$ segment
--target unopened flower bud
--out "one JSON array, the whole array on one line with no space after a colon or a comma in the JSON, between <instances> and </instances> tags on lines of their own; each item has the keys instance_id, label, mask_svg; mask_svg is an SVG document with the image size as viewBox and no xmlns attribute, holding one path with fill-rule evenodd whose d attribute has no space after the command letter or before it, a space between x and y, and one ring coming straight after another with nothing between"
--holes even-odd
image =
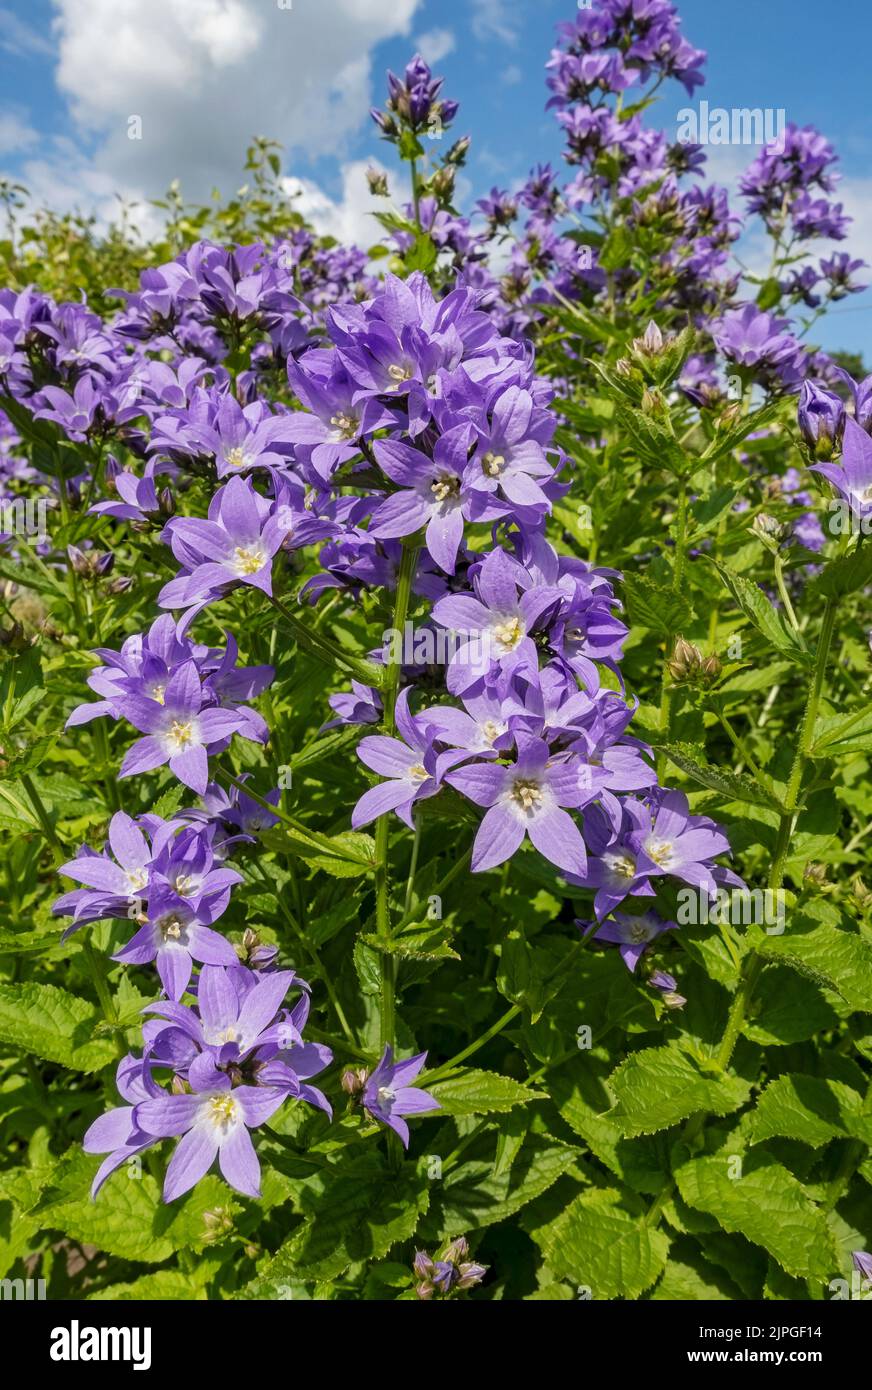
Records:
<instances>
[{"instance_id":1,"label":"unopened flower bud","mask_svg":"<svg viewBox=\"0 0 872 1390\"><path fill-rule=\"evenodd\" d=\"M662 350L664 343L662 332L652 319L648 325L643 336L632 341L631 350L635 355L646 357L658 355Z\"/></svg>"},{"instance_id":2,"label":"unopened flower bud","mask_svg":"<svg viewBox=\"0 0 872 1390\"><path fill-rule=\"evenodd\" d=\"M865 910L872 905L872 892L858 873L853 879L851 884L853 896L862 909Z\"/></svg>"},{"instance_id":3,"label":"unopened flower bud","mask_svg":"<svg viewBox=\"0 0 872 1390\"><path fill-rule=\"evenodd\" d=\"M677 1010L682 1008L687 1004L687 998L674 991L666 991L661 996L663 1004L670 1010Z\"/></svg>"},{"instance_id":4,"label":"unopened flower bud","mask_svg":"<svg viewBox=\"0 0 872 1390\"><path fill-rule=\"evenodd\" d=\"M448 151L446 157L446 162L456 166L462 165L470 148L471 140L467 135L457 140Z\"/></svg>"},{"instance_id":5,"label":"unopened flower bud","mask_svg":"<svg viewBox=\"0 0 872 1390\"><path fill-rule=\"evenodd\" d=\"M703 660L700 670L700 677L704 684L713 684L718 678L722 671L722 664L717 654L711 654Z\"/></svg>"},{"instance_id":6,"label":"unopened flower bud","mask_svg":"<svg viewBox=\"0 0 872 1390\"><path fill-rule=\"evenodd\" d=\"M161 515L168 517L172 517L175 513L176 508L174 496L169 487L165 487L158 493L158 504Z\"/></svg>"},{"instance_id":7,"label":"unopened flower bud","mask_svg":"<svg viewBox=\"0 0 872 1390\"><path fill-rule=\"evenodd\" d=\"M227 1207L219 1207L212 1210L208 1210L202 1215L205 1229L205 1236L207 1243L216 1242L234 1230L233 1212Z\"/></svg>"},{"instance_id":8,"label":"unopened flower bud","mask_svg":"<svg viewBox=\"0 0 872 1390\"><path fill-rule=\"evenodd\" d=\"M804 440L811 454L820 462L830 461L840 450L846 415L845 405L839 397L831 391L807 381L802 386L799 399L797 419Z\"/></svg>"},{"instance_id":9,"label":"unopened flower bud","mask_svg":"<svg viewBox=\"0 0 872 1390\"><path fill-rule=\"evenodd\" d=\"M679 636L676 640L671 658L667 662L667 670L675 682L680 683L688 682L696 678L703 664L702 652L696 645Z\"/></svg>"},{"instance_id":10,"label":"unopened flower bud","mask_svg":"<svg viewBox=\"0 0 872 1390\"><path fill-rule=\"evenodd\" d=\"M434 195L442 201L450 201L454 193L455 183L455 170L453 166L447 164L435 172L430 181L430 187Z\"/></svg>"},{"instance_id":11,"label":"unopened flower bud","mask_svg":"<svg viewBox=\"0 0 872 1390\"><path fill-rule=\"evenodd\" d=\"M374 196L385 197L389 197L389 188L387 175L385 171L376 169L370 167L366 171L366 175L370 193Z\"/></svg>"},{"instance_id":12,"label":"unopened flower bud","mask_svg":"<svg viewBox=\"0 0 872 1390\"><path fill-rule=\"evenodd\" d=\"M348 1068L343 1072L340 1083L342 1089L351 1097L356 1097L364 1091L368 1078L368 1069L362 1068Z\"/></svg>"},{"instance_id":13,"label":"unopened flower bud","mask_svg":"<svg viewBox=\"0 0 872 1390\"><path fill-rule=\"evenodd\" d=\"M827 873L826 866L820 863L810 862L805 865L803 876L804 881L812 886L819 887L823 887L827 885Z\"/></svg>"},{"instance_id":14,"label":"unopened flower bud","mask_svg":"<svg viewBox=\"0 0 872 1390\"><path fill-rule=\"evenodd\" d=\"M129 590L134 585L134 578L131 576L118 576L111 579L106 586L106 592L111 595L119 595Z\"/></svg>"},{"instance_id":15,"label":"unopened flower bud","mask_svg":"<svg viewBox=\"0 0 872 1390\"><path fill-rule=\"evenodd\" d=\"M775 553L790 535L792 529L790 525L779 521L773 516L767 513L760 513L754 518L751 528L753 532L769 550Z\"/></svg>"}]
</instances>

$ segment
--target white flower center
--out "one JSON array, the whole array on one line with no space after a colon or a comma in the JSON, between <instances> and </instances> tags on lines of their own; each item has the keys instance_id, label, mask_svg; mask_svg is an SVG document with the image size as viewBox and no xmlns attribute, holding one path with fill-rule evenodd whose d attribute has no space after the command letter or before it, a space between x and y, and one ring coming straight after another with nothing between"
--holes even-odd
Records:
<instances>
[{"instance_id":1,"label":"white flower center","mask_svg":"<svg viewBox=\"0 0 872 1390\"><path fill-rule=\"evenodd\" d=\"M180 942L185 934L185 924L174 914L170 913L159 919L157 925L162 938L165 943Z\"/></svg>"},{"instance_id":2,"label":"white flower center","mask_svg":"<svg viewBox=\"0 0 872 1390\"><path fill-rule=\"evenodd\" d=\"M395 363L388 366L388 376L395 382L400 383L405 382L411 379L413 375L413 370L411 366L407 364Z\"/></svg>"},{"instance_id":3,"label":"white flower center","mask_svg":"<svg viewBox=\"0 0 872 1390\"><path fill-rule=\"evenodd\" d=\"M230 1094L219 1094L211 1097L207 1103L206 1109L207 1119L215 1128L225 1132L238 1120L238 1104Z\"/></svg>"},{"instance_id":4,"label":"white flower center","mask_svg":"<svg viewBox=\"0 0 872 1390\"><path fill-rule=\"evenodd\" d=\"M266 563L266 555L262 546L257 545L250 547L237 546L234 550L234 569L239 576L256 574Z\"/></svg>"},{"instance_id":5,"label":"white flower center","mask_svg":"<svg viewBox=\"0 0 872 1390\"><path fill-rule=\"evenodd\" d=\"M440 474L431 481L430 489L437 501L442 502L459 496L461 481L457 475L449 474Z\"/></svg>"},{"instance_id":6,"label":"white flower center","mask_svg":"<svg viewBox=\"0 0 872 1390\"><path fill-rule=\"evenodd\" d=\"M634 859L630 855L612 854L603 855L603 860L613 875L620 879L630 880L635 876L636 868Z\"/></svg>"},{"instance_id":7,"label":"white flower center","mask_svg":"<svg viewBox=\"0 0 872 1390\"><path fill-rule=\"evenodd\" d=\"M520 779L514 783L511 794L513 801L525 812L535 811L540 808L543 797L541 786L537 783L526 779Z\"/></svg>"},{"instance_id":8,"label":"white flower center","mask_svg":"<svg viewBox=\"0 0 872 1390\"><path fill-rule=\"evenodd\" d=\"M173 752L181 752L191 746L199 746L198 731L195 720L181 721L174 718L165 736L167 742Z\"/></svg>"},{"instance_id":9,"label":"white flower center","mask_svg":"<svg viewBox=\"0 0 872 1390\"><path fill-rule=\"evenodd\" d=\"M166 684L158 684L152 687L151 698L161 705L164 705Z\"/></svg>"},{"instance_id":10,"label":"white flower center","mask_svg":"<svg viewBox=\"0 0 872 1390\"><path fill-rule=\"evenodd\" d=\"M396 1099L396 1092L389 1086L383 1086L378 1089L377 1096L378 1102L382 1105L388 1105Z\"/></svg>"},{"instance_id":11,"label":"white flower center","mask_svg":"<svg viewBox=\"0 0 872 1390\"><path fill-rule=\"evenodd\" d=\"M507 462L503 455L488 450L483 456L481 462L482 470L487 476L494 477L498 477Z\"/></svg>"},{"instance_id":12,"label":"white flower center","mask_svg":"<svg viewBox=\"0 0 872 1390\"><path fill-rule=\"evenodd\" d=\"M649 841L646 847L646 851L649 857L662 867L664 867L670 862L673 852L673 846L671 842L663 841Z\"/></svg>"},{"instance_id":13,"label":"white flower center","mask_svg":"<svg viewBox=\"0 0 872 1390\"><path fill-rule=\"evenodd\" d=\"M492 630L494 638L504 653L512 651L517 647L525 635L523 624L519 617L510 617L502 620L495 624Z\"/></svg>"},{"instance_id":14,"label":"white flower center","mask_svg":"<svg viewBox=\"0 0 872 1390\"><path fill-rule=\"evenodd\" d=\"M430 775L425 767L420 763L409 766L408 777L416 784L420 784L427 780Z\"/></svg>"},{"instance_id":15,"label":"white flower center","mask_svg":"<svg viewBox=\"0 0 872 1390\"><path fill-rule=\"evenodd\" d=\"M249 467L253 461L253 456L241 447L235 447L226 452L226 463L231 467L237 469L241 469Z\"/></svg>"},{"instance_id":16,"label":"white flower center","mask_svg":"<svg viewBox=\"0 0 872 1390\"><path fill-rule=\"evenodd\" d=\"M334 428L337 438L348 440L355 439L359 431L359 421L357 417L342 412L331 417L330 423Z\"/></svg>"}]
</instances>

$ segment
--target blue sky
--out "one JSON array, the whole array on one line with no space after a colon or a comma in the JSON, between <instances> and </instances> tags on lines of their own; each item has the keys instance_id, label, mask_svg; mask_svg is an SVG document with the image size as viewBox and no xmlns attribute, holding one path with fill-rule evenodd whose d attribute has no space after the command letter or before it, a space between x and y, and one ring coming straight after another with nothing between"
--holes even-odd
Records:
<instances>
[{"instance_id":1,"label":"blue sky","mask_svg":"<svg viewBox=\"0 0 872 1390\"><path fill-rule=\"evenodd\" d=\"M545 112L544 65L558 20L573 15L573 0L146 0L0 0L0 167L57 206L81 205L110 216L118 192L133 200L157 196L176 174L190 195L203 196L216 183L229 192L239 183L245 138L256 132L276 137L286 146L286 170L301 179L301 205L330 231L367 240L369 202L362 172L373 159L391 167L390 153L365 115L370 104L381 100L385 67L401 68L418 40L439 57L436 66L446 77L445 90L463 104L455 129L475 139L463 190L467 207L494 183L511 186L538 160L560 161L561 140L551 113ZM839 42L824 41L821 0L679 0L687 38L708 51L706 97L713 106L784 107L788 120L820 127L841 154L845 182L839 194L858 220L849 247L872 262L872 130L868 115L868 68L872 21L869 0L837 0ZM872 294L843 301L818 333L825 345L863 349L872 330ZM729 183L754 152L730 147L713 151L715 176ZM656 109L656 119L674 132L677 113L688 99L674 83ZM142 116L143 140L127 140L128 118Z\"/></svg>"}]
</instances>

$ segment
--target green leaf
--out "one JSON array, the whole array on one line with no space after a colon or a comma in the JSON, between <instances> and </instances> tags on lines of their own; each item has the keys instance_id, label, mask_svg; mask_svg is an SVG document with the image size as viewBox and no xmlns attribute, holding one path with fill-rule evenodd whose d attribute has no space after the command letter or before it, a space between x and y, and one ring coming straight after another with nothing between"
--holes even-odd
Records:
<instances>
[{"instance_id":1,"label":"green leaf","mask_svg":"<svg viewBox=\"0 0 872 1390\"><path fill-rule=\"evenodd\" d=\"M546 952L532 948L521 931L513 930L507 934L502 943L497 977L497 985L500 991L511 1003L521 1005L530 1012L531 1020L535 1023L542 1013L547 1003L560 989L564 982L562 978L553 976L553 962Z\"/></svg>"},{"instance_id":2,"label":"green leaf","mask_svg":"<svg viewBox=\"0 0 872 1390\"><path fill-rule=\"evenodd\" d=\"M684 593L674 593L668 585L659 584L642 574L626 574L623 583L630 623L643 626L664 636L672 636L693 620L693 611L688 596Z\"/></svg>"},{"instance_id":3,"label":"green leaf","mask_svg":"<svg viewBox=\"0 0 872 1390\"><path fill-rule=\"evenodd\" d=\"M725 486L714 490L705 497L699 499L691 505L690 514L692 525L688 543L692 544L715 527L721 519L730 512L739 493L737 487Z\"/></svg>"},{"instance_id":4,"label":"green leaf","mask_svg":"<svg viewBox=\"0 0 872 1390\"><path fill-rule=\"evenodd\" d=\"M828 598L838 598L846 596L866 587L872 579L872 545L857 546L850 554L829 562L821 572L808 585L808 596L824 596Z\"/></svg>"},{"instance_id":5,"label":"green leaf","mask_svg":"<svg viewBox=\"0 0 872 1390\"><path fill-rule=\"evenodd\" d=\"M434 269L438 258L438 249L435 243L428 233L422 232L417 235L413 246L405 253L403 260L406 267L409 271L420 271L426 275Z\"/></svg>"},{"instance_id":6,"label":"green leaf","mask_svg":"<svg viewBox=\"0 0 872 1390\"><path fill-rule=\"evenodd\" d=\"M852 1010L872 1013L872 944L859 934L849 932L807 916L800 916L782 936L768 936L761 932L754 948L767 959L785 964L841 996Z\"/></svg>"},{"instance_id":7,"label":"green leaf","mask_svg":"<svg viewBox=\"0 0 872 1390\"><path fill-rule=\"evenodd\" d=\"M4 729L10 730L20 723L44 697L45 693L38 647L30 647L11 661L4 662L0 669L0 720Z\"/></svg>"},{"instance_id":8,"label":"green leaf","mask_svg":"<svg viewBox=\"0 0 872 1390\"><path fill-rule=\"evenodd\" d=\"M617 422L630 443L644 460L680 476L687 472L689 460L677 442L670 427L659 417L627 405L620 405L616 411Z\"/></svg>"},{"instance_id":9,"label":"green leaf","mask_svg":"<svg viewBox=\"0 0 872 1390\"><path fill-rule=\"evenodd\" d=\"M859 751L872 751L872 710L865 706L860 709L844 715L833 716L819 720L816 725L811 755L815 757L832 757Z\"/></svg>"},{"instance_id":10,"label":"green leaf","mask_svg":"<svg viewBox=\"0 0 872 1390\"><path fill-rule=\"evenodd\" d=\"M652 739L646 730L645 737L657 751L661 751L683 772L701 785L717 792L727 800L744 802L780 812L782 808L774 795L752 778L708 763L705 757L705 750L698 745L661 742L655 734Z\"/></svg>"},{"instance_id":11,"label":"green leaf","mask_svg":"<svg viewBox=\"0 0 872 1390\"><path fill-rule=\"evenodd\" d=\"M613 1117L614 1095L608 1090L606 1076L611 1064L587 1051L581 1051L578 1065L574 1061L549 1080L549 1090L563 1120L586 1142L592 1153L628 1186L639 1192L657 1193L663 1185L666 1175L655 1139L648 1136L631 1140L624 1138L621 1125Z\"/></svg>"},{"instance_id":12,"label":"green leaf","mask_svg":"<svg viewBox=\"0 0 872 1390\"><path fill-rule=\"evenodd\" d=\"M573 1147L530 1134L525 1140L510 1167L498 1173L492 1160L470 1161L449 1170L447 1177L434 1193L434 1206L438 1204L439 1238L452 1238L459 1232L485 1227L508 1218L546 1191L573 1166L580 1153Z\"/></svg>"},{"instance_id":13,"label":"green leaf","mask_svg":"<svg viewBox=\"0 0 872 1390\"><path fill-rule=\"evenodd\" d=\"M425 1180L407 1165L399 1174L388 1171L379 1155L367 1154L319 1175L315 1183L300 1196L307 1217L306 1223L286 1240L260 1274L264 1282L282 1282L291 1276L307 1282L335 1279L354 1262L381 1260L396 1243L411 1238L431 1199Z\"/></svg>"},{"instance_id":14,"label":"green leaf","mask_svg":"<svg viewBox=\"0 0 872 1390\"><path fill-rule=\"evenodd\" d=\"M765 1250L791 1275L826 1283L837 1269L837 1261L824 1212L814 1204L792 1173L763 1151L740 1155L723 1152L706 1157L684 1159L673 1169L681 1196L691 1206L715 1216L726 1231L739 1233ZM730 1177L736 1157L741 1159L741 1176Z\"/></svg>"},{"instance_id":15,"label":"green leaf","mask_svg":"<svg viewBox=\"0 0 872 1390\"><path fill-rule=\"evenodd\" d=\"M303 826L296 828L285 824L263 832L261 838L266 847L281 852L290 850L312 867L339 878L359 876L373 869L375 862L375 843L373 837L363 832L349 831L333 836L310 835Z\"/></svg>"},{"instance_id":16,"label":"green leaf","mask_svg":"<svg viewBox=\"0 0 872 1390\"><path fill-rule=\"evenodd\" d=\"M719 432L712 442L698 460L698 464L713 463L743 444L749 436L768 427L777 419L780 413L780 406L778 402L771 402L745 416L741 417L733 427Z\"/></svg>"},{"instance_id":17,"label":"green leaf","mask_svg":"<svg viewBox=\"0 0 872 1390\"><path fill-rule=\"evenodd\" d=\"M485 1070L469 1069L459 1075L427 1086L426 1076L420 1082L437 1100L445 1113L457 1116L505 1112L517 1105L544 1098L543 1094L510 1078Z\"/></svg>"},{"instance_id":18,"label":"green leaf","mask_svg":"<svg viewBox=\"0 0 872 1390\"><path fill-rule=\"evenodd\" d=\"M93 1005L53 985L27 983L20 985L0 985L0 1042L80 1072L93 1072L112 1062L117 1055L111 1040L94 1037L97 1027L103 1022L101 1014Z\"/></svg>"},{"instance_id":19,"label":"green leaf","mask_svg":"<svg viewBox=\"0 0 872 1390\"><path fill-rule=\"evenodd\" d=\"M158 1185L148 1172L125 1166L113 1173L92 1201L88 1190L100 1161L73 1149L60 1161L54 1186L48 1189L32 1213L43 1229L58 1229L72 1239L90 1245L124 1259L153 1263L163 1261L182 1248L201 1248L210 1242L211 1230L205 1214L221 1206L231 1218L241 1208L218 1177L208 1176L180 1201L169 1206L161 1201Z\"/></svg>"},{"instance_id":20,"label":"green leaf","mask_svg":"<svg viewBox=\"0 0 872 1390\"><path fill-rule=\"evenodd\" d=\"M651 1301L706 1301L710 1300L733 1301L741 1298L740 1292L724 1274L697 1254L684 1256L679 1259L673 1253L663 1274L650 1296Z\"/></svg>"},{"instance_id":21,"label":"green leaf","mask_svg":"<svg viewBox=\"0 0 872 1390\"><path fill-rule=\"evenodd\" d=\"M644 1204L613 1189L597 1189L580 1193L557 1218L546 1226L531 1230L531 1234L542 1250L547 1265L554 1274L590 1291L595 1300L620 1298L636 1299L657 1280L665 1267L670 1241L666 1232L644 1223Z\"/></svg>"},{"instance_id":22,"label":"green leaf","mask_svg":"<svg viewBox=\"0 0 872 1390\"><path fill-rule=\"evenodd\" d=\"M752 1041L765 1046L790 1044L804 1041L820 1031L834 1027L838 1024L838 1017L813 981L802 976L791 975L785 967L770 967L765 970L755 989L752 1003L753 1013L744 1025L743 1033Z\"/></svg>"},{"instance_id":23,"label":"green leaf","mask_svg":"<svg viewBox=\"0 0 872 1390\"><path fill-rule=\"evenodd\" d=\"M714 1115L725 1115L739 1108L749 1097L751 1085L740 1077L727 1073L717 1074L713 1064L708 1068L676 1044L649 1048L631 1054L612 1073L608 1083L617 1096L617 1105L609 1117L618 1124L625 1136L648 1134L671 1127L699 1111Z\"/></svg>"},{"instance_id":24,"label":"green leaf","mask_svg":"<svg viewBox=\"0 0 872 1390\"><path fill-rule=\"evenodd\" d=\"M796 1074L786 1074L769 1083L759 1098L751 1120L750 1133L754 1143L776 1136L795 1139L817 1148L835 1138L855 1138L872 1145L872 1113L863 1113L863 1097L848 1085L821 1077Z\"/></svg>"},{"instance_id":25,"label":"green leaf","mask_svg":"<svg viewBox=\"0 0 872 1390\"><path fill-rule=\"evenodd\" d=\"M803 638L789 627L760 587L743 576L735 573L707 554L706 559L716 568L724 584L743 613L773 648L801 664L808 666L813 665L813 658Z\"/></svg>"},{"instance_id":26,"label":"green leaf","mask_svg":"<svg viewBox=\"0 0 872 1390\"><path fill-rule=\"evenodd\" d=\"M450 945L451 934L444 925L435 925L431 923L412 924L397 936L387 939L371 933L362 934L361 940L385 953L419 961L460 960L460 956Z\"/></svg>"}]
</instances>

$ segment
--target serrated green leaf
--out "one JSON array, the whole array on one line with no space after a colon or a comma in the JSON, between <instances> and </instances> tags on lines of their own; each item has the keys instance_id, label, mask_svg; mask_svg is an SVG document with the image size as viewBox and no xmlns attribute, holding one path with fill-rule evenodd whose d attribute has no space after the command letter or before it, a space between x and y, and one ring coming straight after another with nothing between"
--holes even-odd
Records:
<instances>
[{"instance_id":1,"label":"serrated green leaf","mask_svg":"<svg viewBox=\"0 0 872 1390\"><path fill-rule=\"evenodd\" d=\"M826 1284L838 1266L824 1211L816 1206L792 1173L762 1150L744 1155L723 1153L680 1161L673 1170L681 1196L689 1205L714 1215L727 1232L739 1233L768 1252L789 1274ZM736 1157L741 1158L740 1176L730 1176L736 1169Z\"/></svg>"},{"instance_id":2,"label":"serrated green leaf","mask_svg":"<svg viewBox=\"0 0 872 1390\"><path fill-rule=\"evenodd\" d=\"M813 658L804 639L790 628L759 586L721 564L711 556L704 556L715 568L739 608L771 647L800 664L809 667L813 664Z\"/></svg>"},{"instance_id":3,"label":"serrated green leaf","mask_svg":"<svg viewBox=\"0 0 872 1390\"><path fill-rule=\"evenodd\" d=\"M829 598L842 598L866 587L872 579L872 546L859 546L850 554L828 562L819 574L815 576L808 586L809 595L822 596Z\"/></svg>"},{"instance_id":4,"label":"serrated green leaf","mask_svg":"<svg viewBox=\"0 0 872 1390\"><path fill-rule=\"evenodd\" d=\"M631 623L641 625L652 631L667 636L673 635L693 620L693 611L687 593L674 593L668 585L656 583L645 575L628 574L624 576L623 586L627 601L628 614Z\"/></svg>"},{"instance_id":5,"label":"serrated green leaf","mask_svg":"<svg viewBox=\"0 0 872 1390\"><path fill-rule=\"evenodd\" d=\"M708 763L705 757L705 750L699 746L661 742L658 738L648 739L646 734L646 740L652 742L652 746L664 753L683 772L701 785L718 792L728 800L763 806L771 810L780 811L782 807L774 795L752 778Z\"/></svg>"},{"instance_id":6,"label":"serrated green leaf","mask_svg":"<svg viewBox=\"0 0 872 1390\"><path fill-rule=\"evenodd\" d=\"M851 1087L840 1082L820 1077L786 1073L769 1083L759 1098L751 1119L750 1134L755 1143L777 1136L798 1140L817 1148L835 1138L852 1137L872 1145L872 1113L864 1113L863 1097Z\"/></svg>"},{"instance_id":7,"label":"serrated green leaf","mask_svg":"<svg viewBox=\"0 0 872 1390\"><path fill-rule=\"evenodd\" d=\"M593 1300L603 1300L619 1298L636 1299L655 1283L665 1267L670 1241L665 1231L645 1225L643 1204L612 1189L598 1189L580 1193L557 1218L545 1226L530 1231L542 1251L549 1268L558 1276L589 1290Z\"/></svg>"},{"instance_id":8,"label":"serrated green leaf","mask_svg":"<svg viewBox=\"0 0 872 1390\"><path fill-rule=\"evenodd\" d=\"M618 1066L609 1079L609 1085L617 1097L617 1106L609 1115L626 1137L648 1134L671 1127L699 1111L714 1115L725 1115L737 1109L748 1100L751 1084L731 1073L716 1074L675 1044L663 1047L647 1048L631 1054Z\"/></svg>"},{"instance_id":9,"label":"serrated green leaf","mask_svg":"<svg viewBox=\"0 0 872 1390\"><path fill-rule=\"evenodd\" d=\"M508 1218L546 1191L571 1168L579 1156L579 1151L570 1146L546 1140L532 1134L525 1139L509 1170L496 1174L492 1160L470 1161L450 1170L444 1182L434 1189L433 1200L439 1222L438 1238L452 1238L459 1232L488 1226Z\"/></svg>"},{"instance_id":10,"label":"serrated green leaf","mask_svg":"<svg viewBox=\"0 0 872 1390\"><path fill-rule=\"evenodd\" d=\"M111 1062L117 1056L112 1041L93 1036L103 1017L95 1007L74 995L53 985L28 983L20 985L0 985L0 1044L8 1044L79 1072L94 1072Z\"/></svg>"},{"instance_id":11,"label":"serrated green leaf","mask_svg":"<svg viewBox=\"0 0 872 1390\"><path fill-rule=\"evenodd\" d=\"M781 936L759 934L756 944L757 952L767 959L787 965L840 995L853 1010L860 1012L872 1012L872 944L861 936L806 916L790 922L787 931Z\"/></svg>"},{"instance_id":12,"label":"serrated green leaf","mask_svg":"<svg viewBox=\"0 0 872 1390\"><path fill-rule=\"evenodd\" d=\"M292 1276L308 1283L336 1278L353 1262L381 1260L397 1242L409 1239L430 1202L430 1193L425 1180L407 1167L399 1173L389 1172L379 1156L371 1154L346 1162L319 1177L301 1199L308 1218L303 1226L286 1240L259 1275L264 1283L282 1283Z\"/></svg>"},{"instance_id":13,"label":"serrated green leaf","mask_svg":"<svg viewBox=\"0 0 872 1390\"><path fill-rule=\"evenodd\" d=\"M510 1111L514 1106L545 1098L543 1094L510 1078L486 1070L468 1069L459 1075L428 1085L424 1076L421 1083L439 1103L444 1113L458 1116Z\"/></svg>"}]
</instances>

